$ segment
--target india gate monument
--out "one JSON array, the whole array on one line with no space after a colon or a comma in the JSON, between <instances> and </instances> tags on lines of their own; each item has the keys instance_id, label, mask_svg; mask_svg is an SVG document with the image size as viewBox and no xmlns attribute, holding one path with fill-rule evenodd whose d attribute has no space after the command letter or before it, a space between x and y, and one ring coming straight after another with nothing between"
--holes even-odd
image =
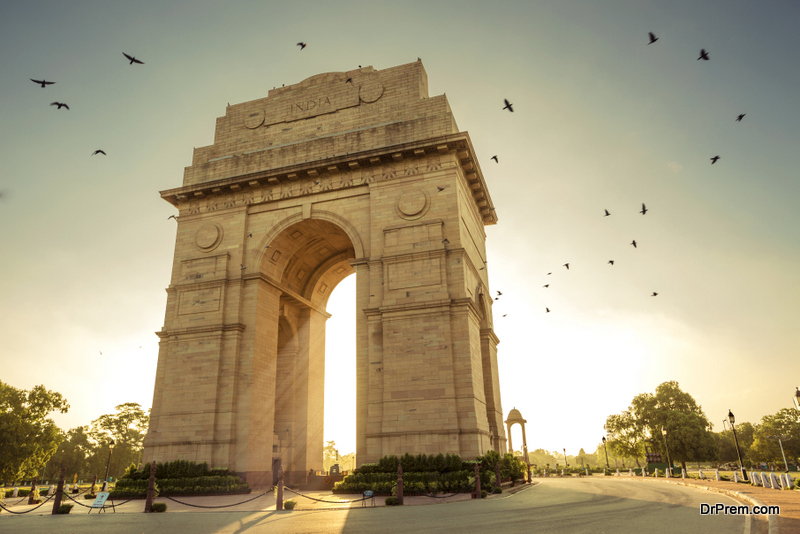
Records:
<instances>
[{"instance_id":1,"label":"india gate monument","mask_svg":"<svg viewBox=\"0 0 800 534\"><path fill-rule=\"evenodd\" d=\"M359 466L387 455L452 453L469 460L490 450L506 452L491 298L488 285L484 226L497 223L497 216L468 133L459 130L445 95L429 97L425 69L420 61L383 70L370 67L313 76L296 84L269 90L268 97L227 107L216 123L214 144L194 150L191 166L185 169L183 186L161 192L162 197L179 209L174 259L159 352L150 427L145 440L144 461L191 460L236 471L254 488L270 487L279 465L285 470L287 484L303 483L309 470L322 470L326 304L333 289L347 276L356 272L356 453Z\"/></svg>"}]
</instances>

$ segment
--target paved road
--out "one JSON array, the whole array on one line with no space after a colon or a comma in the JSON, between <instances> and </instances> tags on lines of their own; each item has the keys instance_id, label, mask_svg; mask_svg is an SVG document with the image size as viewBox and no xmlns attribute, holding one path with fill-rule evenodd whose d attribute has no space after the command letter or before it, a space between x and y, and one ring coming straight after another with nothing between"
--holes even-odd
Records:
<instances>
[{"instance_id":1,"label":"paved road","mask_svg":"<svg viewBox=\"0 0 800 534\"><path fill-rule=\"evenodd\" d=\"M104 531L125 534L188 532L194 534L231 533L263 534L338 533L346 532L417 533L485 532L588 533L637 534L641 532L707 534L756 533L763 528L762 522L739 516L700 516L700 503L742 504L726 496L686 487L663 484L645 484L609 479L544 479L542 483L513 495L501 495L485 500L433 505L328 511L258 512L193 512L154 514L72 514L61 516L0 516L0 532L52 533L93 532Z\"/></svg>"}]
</instances>

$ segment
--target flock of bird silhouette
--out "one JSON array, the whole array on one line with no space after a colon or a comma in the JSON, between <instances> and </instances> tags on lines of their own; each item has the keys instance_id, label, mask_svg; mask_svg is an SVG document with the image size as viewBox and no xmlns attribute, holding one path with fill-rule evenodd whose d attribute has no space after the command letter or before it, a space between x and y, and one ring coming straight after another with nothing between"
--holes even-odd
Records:
<instances>
[{"instance_id":1,"label":"flock of bird silhouette","mask_svg":"<svg viewBox=\"0 0 800 534\"><path fill-rule=\"evenodd\" d=\"M54 84L58 82L48 81L44 79L40 80L33 79L31 78L30 80L35 83L40 85L41 88L46 88L46 86ZM138 64L144 64L144 62L133 57L123 52L123 56L130 61L129 65ZM68 110L70 109L66 103L62 102L55 101L50 104L52 106L57 106L57 110L60 110L62 107ZM94 151L91 155L92 156L100 154L107 155L105 151L100 149Z\"/></svg>"},{"instance_id":2,"label":"flock of bird silhouette","mask_svg":"<svg viewBox=\"0 0 800 534\"><path fill-rule=\"evenodd\" d=\"M710 60L709 53L705 49L701 49L700 54L697 60L702 60L706 61ZM504 99L504 106L501 110L507 110L514 113L513 105L508 99ZM649 41L647 45L653 44L660 39L652 32L649 32ZM642 209L638 212L644 215L649 211L646 207L645 203L642 203ZM716 163L721 157L717 155L710 158L712 165ZM746 114L742 113L736 117L735 122L741 122ZM638 248L637 242L634 238L630 244L634 249ZM499 163L499 159L497 155L490 157L495 163ZM606 209L604 209L604 218L612 214ZM497 291L497 297L493 300L497 301L503 292ZM613 267L615 263L615 260L609 260L607 263ZM569 261L561 266L569 270ZM655 297L660 294L657 292L653 291L650 296ZM550 287L549 283L542 285L545 290ZM545 307L545 313L551 313L549 307ZM547 275L552 275L552 272L548 272ZM503 317L508 316L505 313Z\"/></svg>"},{"instance_id":3,"label":"flock of bird silhouette","mask_svg":"<svg viewBox=\"0 0 800 534\"><path fill-rule=\"evenodd\" d=\"M144 62L128 54L123 52L123 56L128 60L130 65L139 64L144 64ZM56 83L51 81L31 79L31 81L38 84L43 88ZM501 110L507 110L512 113L514 112L513 105L508 99L504 99L504 106ZM701 49L700 56L696 59L707 61L710 59L709 54L705 49ZM50 104L60 110L62 108L70 109L66 103L56 101ZM649 31L649 41L647 45L654 43L660 39L653 33ZM107 155L104 150L98 149L93 152L91 156L100 154ZM737 116L735 122L741 122L746 114L742 113ZM721 157L717 155L711 158L711 165L716 163ZM649 211L642 202L642 210L638 212L644 215ZM307 46L307 43L300 42L296 44L299 46L301 51ZM495 163L499 163L499 156L494 154L491 158ZM604 211L604 217L611 216L610 212L606 208ZM634 238L630 244L637 249L637 242ZM497 301L503 292L497 291L497 297L493 300ZM607 263L614 267L615 260L609 260ZM442 242L445 246L450 243L446 238ZM652 292L650 296L654 297L658 296L658 292ZM569 262L562 265L569 271ZM551 313L549 307L545 307L546 313ZM543 288L549 288L550 284L543 285ZM351 77L344 83L351 83ZM178 218L173 215L168 218ZM246 268L243 264L240 268L244 269ZM439 188L440 193L444 188ZM485 270L484 266L479 270ZM550 271L548 275L553 274ZM505 313L503 317L508 316Z\"/></svg>"}]
</instances>

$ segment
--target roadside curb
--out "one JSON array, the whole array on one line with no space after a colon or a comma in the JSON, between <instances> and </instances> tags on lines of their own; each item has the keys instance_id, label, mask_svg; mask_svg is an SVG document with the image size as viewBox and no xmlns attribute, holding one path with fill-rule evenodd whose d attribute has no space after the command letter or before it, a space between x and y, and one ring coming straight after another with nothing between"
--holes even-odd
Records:
<instances>
[{"instance_id":1,"label":"roadside curb","mask_svg":"<svg viewBox=\"0 0 800 534\"><path fill-rule=\"evenodd\" d=\"M624 478L620 477L619 480L635 481L633 482L644 481L672 484L725 494L749 503L755 506L766 506L760 499L735 491L683 482L684 481L660 480L649 479L647 478L641 479L634 477ZM768 529L769 534L779 534L778 520L778 516L772 515L768 515ZM755 517L758 519L765 517L760 515Z\"/></svg>"}]
</instances>

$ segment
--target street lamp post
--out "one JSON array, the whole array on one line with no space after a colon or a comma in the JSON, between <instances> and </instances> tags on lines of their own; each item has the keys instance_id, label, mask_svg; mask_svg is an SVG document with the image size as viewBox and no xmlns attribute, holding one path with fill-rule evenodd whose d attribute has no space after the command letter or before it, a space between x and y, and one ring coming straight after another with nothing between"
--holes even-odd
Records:
<instances>
[{"instance_id":1,"label":"street lamp post","mask_svg":"<svg viewBox=\"0 0 800 534\"><path fill-rule=\"evenodd\" d=\"M567 460L566 451L564 447L563 451L565 459L565 468L568 469L568 464Z\"/></svg>"},{"instance_id":2,"label":"street lamp post","mask_svg":"<svg viewBox=\"0 0 800 534\"><path fill-rule=\"evenodd\" d=\"M789 472L789 467L786 458L784 450L782 446L782 440L787 440L792 438L789 436L779 435L781 436L765 436L771 440L778 440L781 450L784 461L785 468L787 473Z\"/></svg>"},{"instance_id":3,"label":"street lamp post","mask_svg":"<svg viewBox=\"0 0 800 534\"><path fill-rule=\"evenodd\" d=\"M111 439L109 445L109 454L107 462L107 468L105 476L104 489L105 492L108 488L108 483L110 464L110 460L112 452L113 447L115 443L113 439Z\"/></svg>"},{"instance_id":4,"label":"street lamp post","mask_svg":"<svg viewBox=\"0 0 800 534\"><path fill-rule=\"evenodd\" d=\"M607 469L610 470L610 467L608 458L606 441L607 441L605 436L602 437L602 442L604 446L605 456L606 457Z\"/></svg>"},{"instance_id":5,"label":"street lamp post","mask_svg":"<svg viewBox=\"0 0 800 534\"><path fill-rule=\"evenodd\" d=\"M671 458L668 446L667 437L667 432L666 428L662 425L661 431L663 436L668 463L669 465L670 475L672 475L672 469L673 465L671 461Z\"/></svg>"},{"instance_id":6,"label":"street lamp post","mask_svg":"<svg viewBox=\"0 0 800 534\"><path fill-rule=\"evenodd\" d=\"M730 409L729 410L728 419L730 423L732 431L734 436L737 453L738 461L739 459L740 468L744 481L748 481L747 474L743 466L739 449L738 439L736 433L734 424L735 422L735 418Z\"/></svg>"},{"instance_id":7,"label":"street lamp post","mask_svg":"<svg viewBox=\"0 0 800 534\"><path fill-rule=\"evenodd\" d=\"M800 410L800 387L796 387L796 392L794 398L793 396L793 401L796 409Z\"/></svg>"}]
</instances>

